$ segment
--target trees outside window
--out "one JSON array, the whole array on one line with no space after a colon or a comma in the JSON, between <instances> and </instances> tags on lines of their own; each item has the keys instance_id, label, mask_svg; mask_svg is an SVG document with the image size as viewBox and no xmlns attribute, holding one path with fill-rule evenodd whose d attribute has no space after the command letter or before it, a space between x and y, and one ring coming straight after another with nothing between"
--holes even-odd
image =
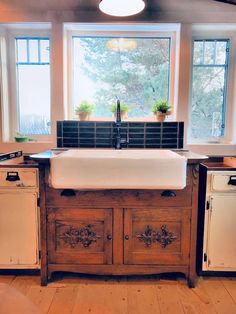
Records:
<instances>
[{"instance_id":1,"label":"trees outside window","mask_svg":"<svg viewBox=\"0 0 236 314\"><path fill-rule=\"evenodd\" d=\"M75 36L73 39L73 102L74 109L83 99L93 103L95 107L93 114L94 117L112 117L110 106L115 103L118 97L121 102L129 105L129 117L134 118L146 117L152 115L151 108L154 101L160 99L169 100L170 62L170 49L171 39L166 37L93 37Z\"/></svg>"}]
</instances>

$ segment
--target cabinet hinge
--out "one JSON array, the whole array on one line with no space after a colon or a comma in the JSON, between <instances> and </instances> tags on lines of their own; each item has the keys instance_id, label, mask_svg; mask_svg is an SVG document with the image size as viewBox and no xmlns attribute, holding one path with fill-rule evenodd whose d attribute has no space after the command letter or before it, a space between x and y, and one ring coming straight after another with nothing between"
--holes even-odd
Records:
<instances>
[{"instance_id":1,"label":"cabinet hinge","mask_svg":"<svg viewBox=\"0 0 236 314\"><path fill-rule=\"evenodd\" d=\"M39 260L41 260L41 251L39 250L38 256L39 254Z\"/></svg>"},{"instance_id":2,"label":"cabinet hinge","mask_svg":"<svg viewBox=\"0 0 236 314\"><path fill-rule=\"evenodd\" d=\"M208 254L204 253L204 262L207 262L207 255Z\"/></svg>"},{"instance_id":3,"label":"cabinet hinge","mask_svg":"<svg viewBox=\"0 0 236 314\"><path fill-rule=\"evenodd\" d=\"M210 208L210 202L208 200L206 203L206 210L209 210Z\"/></svg>"},{"instance_id":4,"label":"cabinet hinge","mask_svg":"<svg viewBox=\"0 0 236 314\"><path fill-rule=\"evenodd\" d=\"M39 208L40 204L40 197L38 197L37 200L37 205Z\"/></svg>"}]
</instances>

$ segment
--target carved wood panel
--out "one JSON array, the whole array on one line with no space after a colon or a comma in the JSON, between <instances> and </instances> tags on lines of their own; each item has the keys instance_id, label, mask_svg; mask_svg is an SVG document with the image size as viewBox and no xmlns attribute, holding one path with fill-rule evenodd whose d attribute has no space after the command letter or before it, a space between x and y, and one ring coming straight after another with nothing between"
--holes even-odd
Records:
<instances>
[{"instance_id":1,"label":"carved wood panel","mask_svg":"<svg viewBox=\"0 0 236 314\"><path fill-rule=\"evenodd\" d=\"M143 232L141 233L137 233L136 236L139 240L144 242L144 245L148 247L158 242L162 248L164 248L168 245L170 245L173 241L177 239L177 236L173 234L173 233L169 231L166 225L162 225L159 230L155 231L151 226L147 225L147 226Z\"/></svg>"},{"instance_id":2,"label":"carved wood panel","mask_svg":"<svg viewBox=\"0 0 236 314\"><path fill-rule=\"evenodd\" d=\"M80 228L76 228L70 225L66 226L66 230L60 233L61 232L58 233L57 238L57 239L61 239L72 248L76 248L77 246L81 245L85 248L89 248L92 244L98 242L96 241L102 237L94 231L94 226L90 224ZM59 230L62 225L60 223L56 222L56 228Z\"/></svg>"},{"instance_id":3,"label":"carved wood panel","mask_svg":"<svg viewBox=\"0 0 236 314\"><path fill-rule=\"evenodd\" d=\"M124 240L124 259L126 264L182 264L187 263L188 258L189 244L190 216L190 208L158 208L156 209L125 209L125 218L124 231L125 235Z\"/></svg>"},{"instance_id":4,"label":"carved wood panel","mask_svg":"<svg viewBox=\"0 0 236 314\"><path fill-rule=\"evenodd\" d=\"M91 210L75 208L55 208L53 209L48 209L48 236L49 258L52 263L68 263L91 264L108 264L112 262L112 209L89 209Z\"/></svg>"}]
</instances>

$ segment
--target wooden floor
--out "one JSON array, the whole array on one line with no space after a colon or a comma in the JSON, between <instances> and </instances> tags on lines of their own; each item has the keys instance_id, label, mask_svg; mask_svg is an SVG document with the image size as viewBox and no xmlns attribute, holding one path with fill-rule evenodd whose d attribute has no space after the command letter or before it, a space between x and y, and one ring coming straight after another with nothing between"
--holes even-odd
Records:
<instances>
[{"instance_id":1,"label":"wooden floor","mask_svg":"<svg viewBox=\"0 0 236 314\"><path fill-rule=\"evenodd\" d=\"M34 302L43 313L56 314L68 314L66 313L81 314L91 313L98 314L136 314L169 313L173 314L178 313L203 313L236 314L236 278L213 278L205 277L199 279L197 287L193 289L188 288L184 279L178 277L173 280L167 278L161 279L155 276L149 277L136 277L122 278L91 276L68 275L57 278L45 288L40 286L38 276L7 276L0 275L0 283L7 283L25 295Z\"/></svg>"}]
</instances>

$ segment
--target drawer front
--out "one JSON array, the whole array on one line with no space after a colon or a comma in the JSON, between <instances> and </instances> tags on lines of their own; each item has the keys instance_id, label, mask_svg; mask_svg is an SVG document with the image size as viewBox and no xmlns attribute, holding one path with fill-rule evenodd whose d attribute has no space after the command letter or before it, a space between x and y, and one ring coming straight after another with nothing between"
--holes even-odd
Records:
<instances>
[{"instance_id":1,"label":"drawer front","mask_svg":"<svg viewBox=\"0 0 236 314\"><path fill-rule=\"evenodd\" d=\"M212 179L211 190L214 191L221 191L225 192L236 191L236 173L232 173L228 174L220 174L212 175Z\"/></svg>"},{"instance_id":2,"label":"drawer front","mask_svg":"<svg viewBox=\"0 0 236 314\"><path fill-rule=\"evenodd\" d=\"M106 206L112 204L112 206L126 207L129 206L143 206L154 207L159 206L176 207L180 206L185 207L190 207L192 198L191 193L191 186L187 186L185 189L181 190L170 191L164 190L115 190L93 191L62 190L60 189L46 188L46 202L48 206L90 206L97 207Z\"/></svg>"},{"instance_id":3,"label":"drawer front","mask_svg":"<svg viewBox=\"0 0 236 314\"><path fill-rule=\"evenodd\" d=\"M27 168L0 168L0 187L3 188L34 188L38 187L38 169Z\"/></svg>"}]
</instances>

